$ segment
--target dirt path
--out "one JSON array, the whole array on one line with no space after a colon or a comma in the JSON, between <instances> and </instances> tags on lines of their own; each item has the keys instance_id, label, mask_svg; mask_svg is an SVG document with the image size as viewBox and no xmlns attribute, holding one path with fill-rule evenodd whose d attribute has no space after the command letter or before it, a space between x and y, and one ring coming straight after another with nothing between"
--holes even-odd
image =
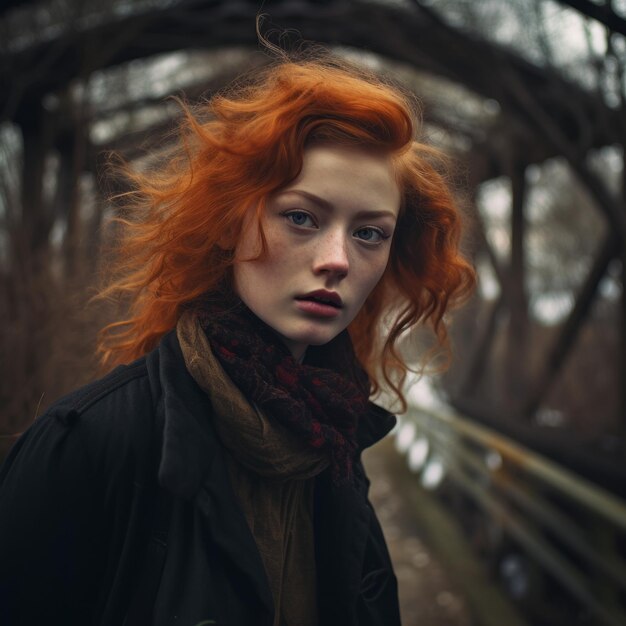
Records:
<instances>
[{"instance_id":1,"label":"dirt path","mask_svg":"<svg viewBox=\"0 0 626 626\"><path fill-rule=\"evenodd\" d=\"M370 498L376 510L387 541L399 584L400 606L403 626L477 626L471 619L467 603L442 566L426 545L421 541L407 502L394 484L388 461L389 455L395 454L391 441L386 439L364 453L364 463L371 482Z\"/></svg>"}]
</instances>

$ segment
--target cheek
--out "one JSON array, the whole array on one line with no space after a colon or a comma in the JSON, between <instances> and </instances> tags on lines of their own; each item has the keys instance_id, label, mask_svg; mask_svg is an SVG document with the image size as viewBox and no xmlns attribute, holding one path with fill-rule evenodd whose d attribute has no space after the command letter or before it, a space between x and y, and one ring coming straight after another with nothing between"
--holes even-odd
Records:
<instances>
[{"instance_id":1,"label":"cheek","mask_svg":"<svg viewBox=\"0 0 626 626\"><path fill-rule=\"evenodd\" d=\"M236 258L240 260L256 259L262 253L262 242L260 234L257 230L250 229L240 241L236 249ZM266 238L269 250L272 249L271 243L266 232ZM263 261L253 261L253 264L261 263ZM269 255L265 255L265 257L260 257L267 259Z\"/></svg>"},{"instance_id":2,"label":"cheek","mask_svg":"<svg viewBox=\"0 0 626 626\"><path fill-rule=\"evenodd\" d=\"M293 259L286 246L275 240L270 233L266 233L267 239L267 253L258 260L236 262L234 266L234 275L235 287L238 291L240 296L245 295L252 296L256 299L265 299L263 285L280 285L293 266ZM261 250L260 245L255 241L244 241L238 249L238 258L247 259L256 257Z\"/></svg>"},{"instance_id":3,"label":"cheek","mask_svg":"<svg viewBox=\"0 0 626 626\"><path fill-rule=\"evenodd\" d=\"M360 287L362 302L366 299L376 286L384 274L388 261L388 254L383 257L368 265L361 276Z\"/></svg>"}]
</instances>

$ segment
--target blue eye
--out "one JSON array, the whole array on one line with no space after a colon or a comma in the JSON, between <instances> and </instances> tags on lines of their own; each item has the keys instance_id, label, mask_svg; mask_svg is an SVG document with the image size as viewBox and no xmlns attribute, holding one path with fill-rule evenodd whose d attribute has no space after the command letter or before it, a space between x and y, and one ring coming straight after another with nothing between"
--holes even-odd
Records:
<instances>
[{"instance_id":1,"label":"blue eye","mask_svg":"<svg viewBox=\"0 0 626 626\"><path fill-rule=\"evenodd\" d=\"M309 227L314 227L316 226L311 216L305 211L297 210L283 213L283 214L292 224L296 226Z\"/></svg>"},{"instance_id":2,"label":"blue eye","mask_svg":"<svg viewBox=\"0 0 626 626\"><path fill-rule=\"evenodd\" d=\"M363 227L355 232L355 236L359 239L365 242L370 243L379 243L384 240L388 238L382 230L377 228L369 227Z\"/></svg>"}]
</instances>

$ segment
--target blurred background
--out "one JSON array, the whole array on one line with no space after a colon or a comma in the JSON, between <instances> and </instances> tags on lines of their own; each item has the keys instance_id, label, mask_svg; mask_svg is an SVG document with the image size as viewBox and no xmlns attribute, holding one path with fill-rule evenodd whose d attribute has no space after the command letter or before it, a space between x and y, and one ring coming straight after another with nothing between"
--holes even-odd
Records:
<instances>
[{"instance_id":1,"label":"blurred background","mask_svg":"<svg viewBox=\"0 0 626 626\"><path fill-rule=\"evenodd\" d=\"M626 232L624 146L626 139L626 0L293 0L260 2L237 0L3 0L0 7L0 460L16 438L57 397L97 376L94 342L97 331L117 314L114 305L88 303L96 291L107 244L116 234L106 223L118 211L110 196L124 190L123 182L106 174L111 151L138 165L168 143L179 109L167 96L182 95L192 102L208 96L242 72L268 62L257 41L254 21L259 10L267 14L264 31L287 48L309 39L399 81L415 92L423 108L422 139L445 150L454 160L452 181L468 224L465 250L477 267L480 283L473 299L450 318L454 359L444 376L411 379L410 407L391 436L367 455L373 499L384 526L399 577L404 625L626 625L626 304L623 287ZM415 364L430 344L427 333L406 337L404 351Z\"/></svg>"}]
</instances>

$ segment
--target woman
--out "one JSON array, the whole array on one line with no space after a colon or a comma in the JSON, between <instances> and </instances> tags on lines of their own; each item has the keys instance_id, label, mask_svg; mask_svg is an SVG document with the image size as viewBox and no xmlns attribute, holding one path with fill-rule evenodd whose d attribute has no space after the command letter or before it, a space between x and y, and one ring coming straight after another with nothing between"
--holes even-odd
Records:
<instances>
[{"instance_id":1,"label":"woman","mask_svg":"<svg viewBox=\"0 0 626 626\"><path fill-rule=\"evenodd\" d=\"M105 293L129 297L131 316L104 329L100 345L105 363L119 366L102 379L61 399L17 442L0 474L0 624L299 625L399 624L397 588L384 539L367 496L368 483L360 459L361 451L384 436L394 425L394 417L368 400L384 384L404 403L401 386L407 367L396 347L401 334L421 323L431 324L441 345L446 342L444 312L472 289L473 271L459 253L460 220L445 182L429 162L432 152L414 140L418 121L408 96L361 70L329 58L296 62L282 61L219 94L204 105L203 120L187 111L177 151L153 171L130 174L136 190L126 196L128 213L115 280Z\"/></svg>"}]
</instances>

